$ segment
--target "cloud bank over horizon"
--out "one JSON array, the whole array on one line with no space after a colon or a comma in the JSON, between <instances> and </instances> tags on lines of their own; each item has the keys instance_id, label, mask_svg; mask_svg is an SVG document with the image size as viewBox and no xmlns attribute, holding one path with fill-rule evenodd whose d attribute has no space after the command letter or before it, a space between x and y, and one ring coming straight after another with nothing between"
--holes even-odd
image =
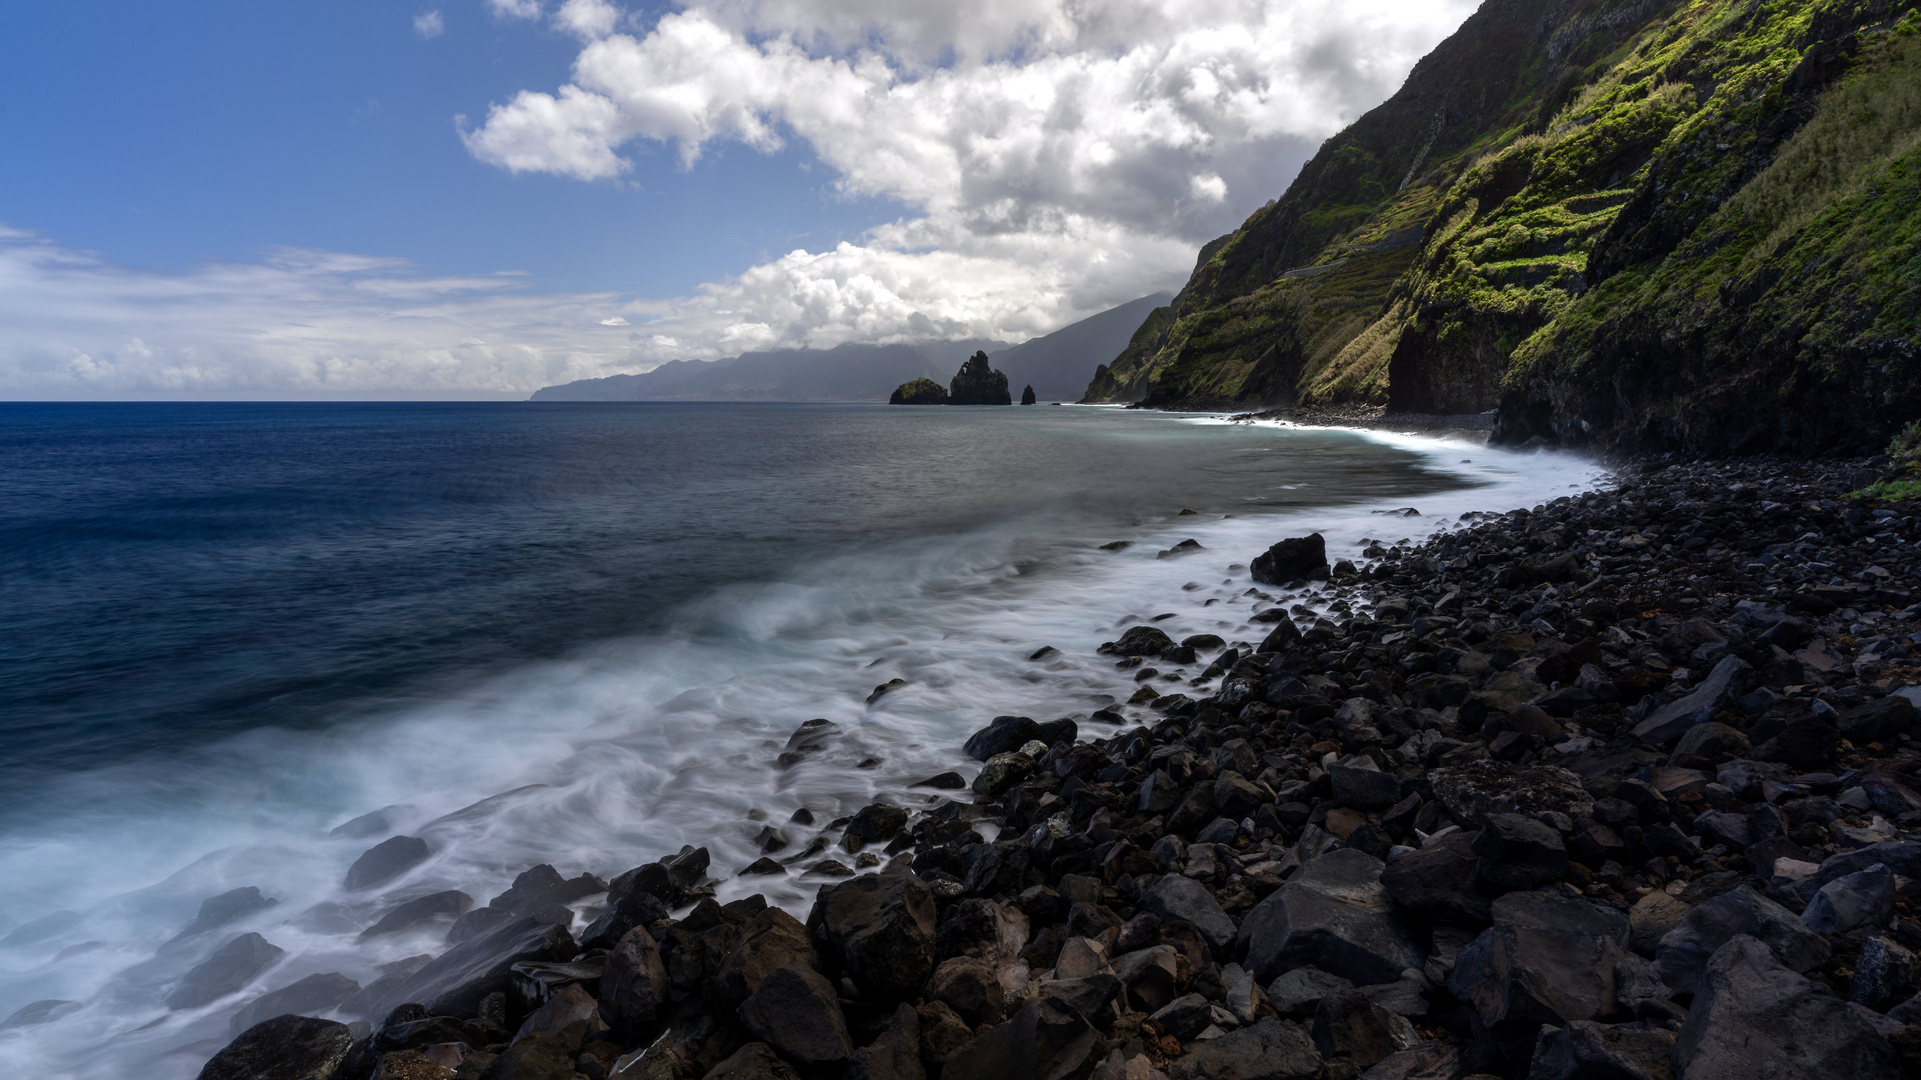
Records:
<instances>
[{"instance_id":1,"label":"cloud bank over horizon","mask_svg":"<svg viewBox=\"0 0 1921 1080\"><path fill-rule=\"evenodd\" d=\"M727 146L752 154L803 147L847 198L888 198L906 209L898 218L826 251L792 250L675 298L539 293L538 284L512 275L421 277L402 260L283 249L254 264L215 264L175 275L131 270L36 235L0 228L0 395L523 393L539 385L757 349L969 337L1021 340L1183 281L1199 246L1280 193L1321 141L1396 90L1415 60L1461 23L1473 5L1364 0L1339 6L1277 0L976 0L691 0L648 22L606 0L485 0L485 13L507 32L561 34L580 42L568 82L494 103L458 133L476 163L589 184L623 184L637 155L671 154L687 169ZM410 26L424 40L442 33L438 8Z\"/></svg>"}]
</instances>

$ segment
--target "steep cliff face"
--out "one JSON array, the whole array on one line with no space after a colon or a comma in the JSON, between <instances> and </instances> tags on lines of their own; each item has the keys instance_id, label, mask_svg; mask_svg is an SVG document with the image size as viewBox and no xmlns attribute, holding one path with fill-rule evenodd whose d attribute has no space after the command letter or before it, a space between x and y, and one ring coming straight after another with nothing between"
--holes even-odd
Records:
<instances>
[{"instance_id":1,"label":"steep cliff face","mask_svg":"<svg viewBox=\"0 0 1921 1080\"><path fill-rule=\"evenodd\" d=\"M1087 400L1137 400L1163 407L1363 402L1428 413L1502 409L1499 435L1648 449L1745 450L1876 446L1916 412L1917 206L1921 105L1915 0L1601 0L1558 3L1492 0L1417 67L1400 93L1328 142L1283 197L1204 250L1191 282L1090 385Z\"/></svg>"},{"instance_id":2,"label":"steep cliff face","mask_svg":"<svg viewBox=\"0 0 1921 1080\"><path fill-rule=\"evenodd\" d=\"M1012 405L1007 374L992 368L990 360L985 352L977 352L964 363L951 382L947 405Z\"/></svg>"}]
</instances>

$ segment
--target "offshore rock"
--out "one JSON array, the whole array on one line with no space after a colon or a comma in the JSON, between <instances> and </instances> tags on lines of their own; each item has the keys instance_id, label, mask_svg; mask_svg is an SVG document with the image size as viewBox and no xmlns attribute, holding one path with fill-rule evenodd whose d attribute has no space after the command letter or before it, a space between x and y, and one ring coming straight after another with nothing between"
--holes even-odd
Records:
<instances>
[{"instance_id":1,"label":"offshore rock","mask_svg":"<svg viewBox=\"0 0 1921 1080\"><path fill-rule=\"evenodd\" d=\"M900 385L889 398L889 404L930 405L947 404L949 399L948 389L931 380L923 377L914 379Z\"/></svg>"},{"instance_id":2,"label":"offshore rock","mask_svg":"<svg viewBox=\"0 0 1921 1080\"><path fill-rule=\"evenodd\" d=\"M349 891L359 891L373 888L391 881L428 858L430 851L426 841L418 837L394 836L362 853L350 868L345 878L345 888Z\"/></svg>"},{"instance_id":3,"label":"offshore rock","mask_svg":"<svg viewBox=\"0 0 1921 1080\"><path fill-rule=\"evenodd\" d=\"M202 963L189 971L166 999L167 1008L174 1010L191 1008L206 1004L242 989L284 956L284 951L268 942L257 933L246 933L229 940Z\"/></svg>"},{"instance_id":4,"label":"offshore rock","mask_svg":"<svg viewBox=\"0 0 1921 1080\"><path fill-rule=\"evenodd\" d=\"M985 352L978 351L964 363L951 382L948 405L1012 405L1007 376L1002 372L992 369L989 358Z\"/></svg>"}]
</instances>

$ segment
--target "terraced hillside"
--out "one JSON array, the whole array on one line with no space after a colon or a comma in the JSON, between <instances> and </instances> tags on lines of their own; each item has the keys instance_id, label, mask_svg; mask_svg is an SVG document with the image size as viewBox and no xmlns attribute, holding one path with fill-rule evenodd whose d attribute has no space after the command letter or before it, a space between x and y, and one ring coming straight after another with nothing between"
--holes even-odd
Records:
<instances>
[{"instance_id":1,"label":"terraced hillside","mask_svg":"<svg viewBox=\"0 0 1921 1080\"><path fill-rule=\"evenodd\" d=\"M1204 249L1191 281L1090 384L1086 399L1165 406L1373 403L1421 413L1502 410L1497 435L1513 442L1536 436L1622 448L1713 450L1872 448L1921 410L1914 365L1921 268L1915 195L1921 194L1921 36L1913 2L1734 0L1547 3L1491 0L1413 71L1404 89L1323 146L1285 195Z\"/></svg>"}]
</instances>

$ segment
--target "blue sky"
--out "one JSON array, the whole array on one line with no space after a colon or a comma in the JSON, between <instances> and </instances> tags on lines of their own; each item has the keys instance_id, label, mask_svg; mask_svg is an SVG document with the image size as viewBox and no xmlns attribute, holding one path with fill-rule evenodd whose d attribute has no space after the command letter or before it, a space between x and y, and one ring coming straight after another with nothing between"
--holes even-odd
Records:
<instances>
[{"instance_id":1,"label":"blue sky","mask_svg":"<svg viewBox=\"0 0 1921 1080\"><path fill-rule=\"evenodd\" d=\"M0 21L0 139L13 166L0 171L0 220L139 267L184 269L209 259L247 261L278 245L405 257L430 274L524 270L550 290L613 289L669 297L799 246L828 247L903 212L894 199L838 195L804 143L771 155L736 146L719 147L685 170L670 146L635 147L623 183L586 184L545 174L514 174L476 162L459 140L454 121L525 89L548 89L565 81L580 42L546 23L496 18L480 2L412 6L385 0L336 0L328 4L209 2L165 6L104 0L63 0L59 3L9 5ZM414 17L439 10L444 31L428 41L413 31Z\"/></svg>"},{"instance_id":2,"label":"blue sky","mask_svg":"<svg viewBox=\"0 0 1921 1080\"><path fill-rule=\"evenodd\" d=\"M1410 66L1470 12L1466 2L1242 0L690 0L652 7L604 0L343 0L328 4L208 2L177 6L75 0L0 9L0 393L3 397L519 397L543 384L761 348L971 337L1017 341L1185 280L1197 248L1279 193L1320 141L1394 91Z\"/></svg>"}]
</instances>

